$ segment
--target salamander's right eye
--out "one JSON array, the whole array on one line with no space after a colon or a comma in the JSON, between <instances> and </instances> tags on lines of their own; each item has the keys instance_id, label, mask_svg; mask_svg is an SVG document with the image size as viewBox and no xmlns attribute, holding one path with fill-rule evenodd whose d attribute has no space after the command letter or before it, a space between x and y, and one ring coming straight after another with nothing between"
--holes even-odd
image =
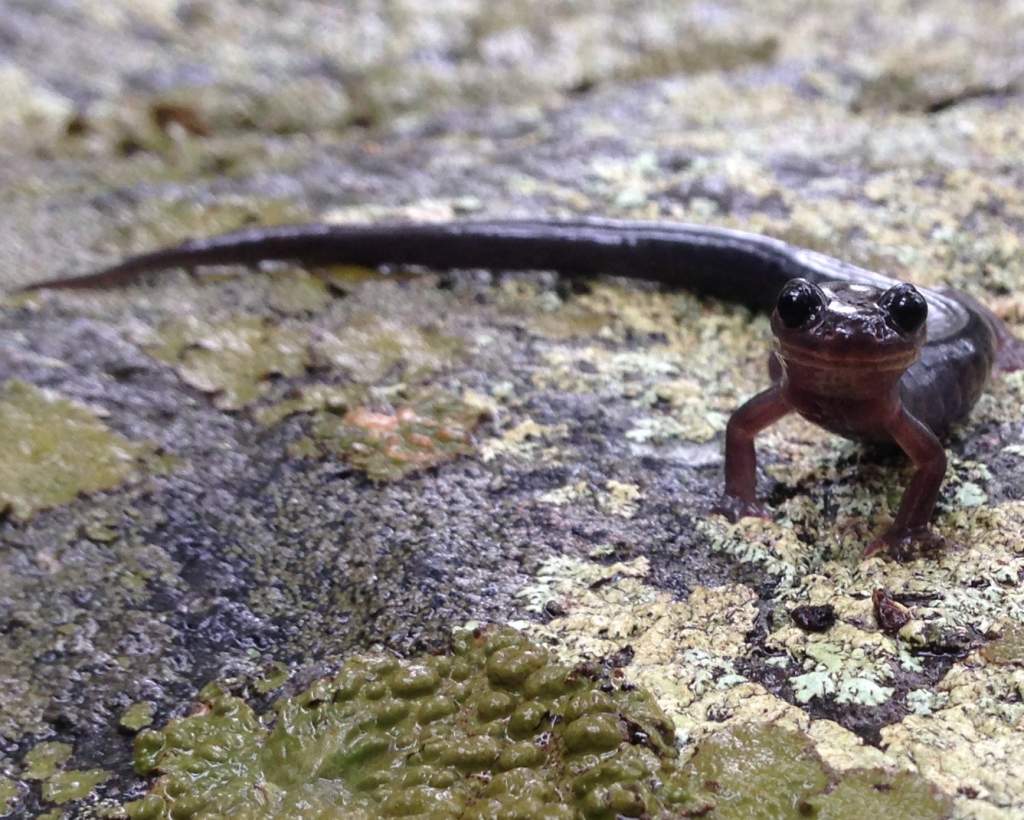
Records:
<instances>
[{"instance_id":1,"label":"salamander's right eye","mask_svg":"<svg viewBox=\"0 0 1024 820\"><path fill-rule=\"evenodd\" d=\"M783 288L778 298L776 310L783 325L788 328L795 329L806 325L816 318L825 306L824 295L818 287L805 279L798 278L790 281Z\"/></svg>"}]
</instances>

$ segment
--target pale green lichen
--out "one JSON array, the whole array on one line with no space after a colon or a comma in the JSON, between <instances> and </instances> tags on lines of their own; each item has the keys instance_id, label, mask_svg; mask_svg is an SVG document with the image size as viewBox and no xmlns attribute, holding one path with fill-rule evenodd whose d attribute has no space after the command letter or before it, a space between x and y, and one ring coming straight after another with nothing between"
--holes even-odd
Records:
<instances>
[{"instance_id":1,"label":"pale green lichen","mask_svg":"<svg viewBox=\"0 0 1024 820\"><path fill-rule=\"evenodd\" d=\"M552 425L542 425L531 419L526 419L505 431L499 436L491 438L483 442L480 447L481 459L485 462L490 462L500 457L527 460L533 463L543 463L558 459L561 454L560 449L550 443L560 441L568 435L568 425L563 423Z\"/></svg>"},{"instance_id":2,"label":"pale green lichen","mask_svg":"<svg viewBox=\"0 0 1024 820\"><path fill-rule=\"evenodd\" d=\"M319 313L331 302L332 296L323 280L303 270L288 269L273 276L270 287L268 303L276 312L290 316L300 316Z\"/></svg>"},{"instance_id":3,"label":"pale green lichen","mask_svg":"<svg viewBox=\"0 0 1024 820\"><path fill-rule=\"evenodd\" d=\"M795 700L799 703L809 703L813 698L823 699L835 693L835 683L832 676L827 671L814 671L790 678L790 682Z\"/></svg>"},{"instance_id":4,"label":"pale green lichen","mask_svg":"<svg viewBox=\"0 0 1024 820\"><path fill-rule=\"evenodd\" d=\"M651 293L600 282L587 294L574 298L572 304L604 319L586 346L550 345L543 353L548 366L532 376L536 385L579 393L623 397L636 405L634 426L626 436L640 446L659 446L678 441L707 442L723 430L729 414L736 404L761 388L767 344L751 343L751 336L766 336L767 324L750 316L743 308L725 308L721 315L702 315L700 301L686 293ZM654 334L663 341L640 348L623 343L633 337ZM723 378L714 391L707 390L703 379L712 379L728 370L728 379Z\"/></svg>"},{"instance_id":5,"label":"pale green lichen","mask_svg":"<svg viewBox=\"0 0 1024 820\"><path fill-rule=\"evenodd\" d=\"M93 410L56 394L12 379L0 389L0 439L5 443L6 451L0 459L0 511L7 510L17 520L26 520L38 511L70 503L80 495L116 488L139 474L144 458L152 452L152 446L131 441L108 428Z\"/></svg>"},{"instance_id":6,"label":"pale green lichen","mask_svg":"<svg viewBox=\"0 0 1024 820\"><path fill-rule=\"evenodd\" d=\"M6 777L0 775L0 816L6 815L12 811L15 802L19 795L19 789L17 783Z\"/></svg>"},{"instance_id":7,"label":"pale green lichen","mask_svg":"<svg viewBox=\"0 0 1024 820\"><path fill-rule=\"evenodd\" d=\"M882 742L888 757L901 765L912 765L926 778L948 793L958 795L958 817L1019 817L1024 809L1024 773L1020 765L1024 750L1024 734L1020 729L1024 714L1021 693L1024 689L1024 671L981 662L975 653L965 663L954 666L936 688L940 699L928 715L910 714L899 723L882 728Z\"/></svg>"},{"instance_id":8,"label":"pale green lichen","mask_svg":"<svg viewBox=\"0 0 1024 820\"><path fill-rule=\"evenodd\" d=\"M369 314L347 317L343 326L317 334L311 343L314 359L319 365L344 370L353 381L362 384L373 384L388 377L394 381L414 382L462 360L466 343L461 339L428 326L411 325L401 319Z\"/></svg>"},{"instance_id":9,"label":"pale green lichen","mask_svg":"<svg viewBox=\"0 0 1024 820\"><path fill-rule=\"evenodd\" d=\"M52 803L61 804L85 798L99 785L109 779L110 773L100 769L89 770L70 770L57 773L48 778L43 784L42 793L44 800Z\"/></svg>"},{"instance_id":10,"label":"pale green lichen","mask_svg":"<svg viewBox=\"0 0 1024 820\"><path fill-rule=\"evenodd\" d=\"M238 410L256 401L265 391L267 378L273 375L296 376L304 372L311 360L304 336L299 332L255 316L239 316L213 325L193 318L170 321L158 330L150 332L144 341L147 350L155 357L172 365L186 383L204 392L213 394L215 406L225 410Z\"/></svg>"},{"instance_id":11,"label":"pale green lichen","mask_svg":"<svg viewBox=\"0 0 1024 820\"><path fill-rule=\"evenodd\" d=\"M1018 621L1009 621L1002 627L1000 635L981 650L981 654L989 663L998 664L1024 666L1024 624Z\"/></svg>"},{"instance_id":12,"label":"pale green lichen","mask_svg":"<svg viewBox=\"0 0 1024 820\"><path fill-rule=\"evenodd\" d=\"M251 817L304 816L366 818L409 816L448 818L491 816L564 818L667 817L710 804L688 781L678 765L669 723L647 694L637 689L619 687L600 667L575 667L555 662L546 651L510 629L456 634L453 653L401 661L388 657L353 658L333 677L315 682L306 692L276 704L273 721L259 717L245 702L212 685L204 689L199 713L138 736L135 759L138 771L161 774L148 796L125 806L131 818L182 818L230 814Z\"/></svg>"},{"instance_id":13,"label":"pale green lichen","mask_svg":"<svg viewBox=\"0 0 1024 820\"><path fill-rule=\"evenodd\" d=\"M630 679L650 691L671 718L682 738L700 733L707 704L745 682L735 663L746 653L745 630L752 628L757 615L754 592L740 584L714 588L696 587L685 601L676 600L672 595L643 582L651 566L646 558L606 565L562 556L547 560L533 583L519 593L530 609L545 609L553 602L564 613L544 624L524 623L521 627L556 650L564 660L581 657L610 657L629 645L632 659L628 667Z\"/></svg>"},{"instance_id":14,"label":"pale green lichen","mask_svg":"<svg viewBox=\"0 0 1024 820\"><path fill-rule=\"evenodd\" d=\"M363 399L366 391L348 386L338 386L317 384L300 387L287 398L269 406L257 408L254 412L255 418L261 423L269 426L277 423L283 419L296 414L325 410L336 413Z\"/></svg>"},{"instance_id":15,"label":"pale green lichen","mask_svg":"<svg viewBox=\"0 0 1024 820\"><path fill-rule=\"evenodd\" d=\"M62 742L48 741L36 745L26 754L23 762L25 767L23 776L30 780L45 780L54 774L71 756L73 749L70 745Z\"/></svg>"},{"instance_id":16,"label":"pale green lichen","mask_svg":"<svg viewBox=\"0 0 1024 820\"><path fill-rule=\"evenodd\" d=\"M597 585L616 578L629 577L643 578L649 572L650 564L646 557L640 557L631 561L606 564L584 561L569 556L559 555L547 559L542 563L534 577L534 581L520 590L517 594L527 610L540 613L551 603L557 603L561 606L568 602L562 598L571 599L578 590Z\"/></svg>"},{"instance_id":17,"label":"pale green lichen","mask_svg":"<svg viewBox=\"0 0 1024 820\"><path fill-rule=\"evenodd\" d=\"M604 490L598 497L599 506L608 513L625 518L632 518L636 513L643 495L639 486L635 484L610 480L606 482Z\"/></svg>"}]
</instances>

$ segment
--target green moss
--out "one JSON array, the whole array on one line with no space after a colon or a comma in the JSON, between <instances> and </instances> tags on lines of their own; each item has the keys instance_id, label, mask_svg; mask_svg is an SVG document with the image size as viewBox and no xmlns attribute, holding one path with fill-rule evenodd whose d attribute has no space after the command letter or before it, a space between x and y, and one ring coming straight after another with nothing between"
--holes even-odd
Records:
<instances>
[{"instance_id":1,"label":"green moss","mask_svg":"<svg viewBox=\"0 0 1024 820\"><path fill-rule=\"evenodd\" d=\"M201 712L137 736L135 760L139 772L161 774L148 797L126 806L133 818L177 818L234 814L251 817L302 816L365 818L415 816L425 818L562 818L667 817L708 803L695 799L676 760L672 727L647 693L615 684L602 670L555 664L547 653L510 628L456 634L452 653L400 661L387 657L359 657L349 660L333 678L318 681L300 695L278 702L272 718L260 718L245 702L215 687L206 687Z\"/></svg>"},{"instance_id":2,"label":"green moss","mask_svg":"<svg viewBox=\"0 0 1024 820\"><path fill-rule=\"evenodd\" d=\"M7 509L15 520L26 520L38 511L70 503L81 494L113 489L135 475L141 458L149 452L150 447L129 440L106 427L92 410L54 394L17 380L11 380L0 391L0 439L5 449L0 455L0 511Z\"/></svg>"},{"instance_id":3,"label":"green moss","mask_svg":"<svg viewBox=\"0 0 1024 820\"><path fill-rule=\"evenodd\" d=\"M61 804L86 797L95 787L104 782L111 776L108 772L98 769L90 770L72 770L55 774L44 782L42 791L44 799L49 802Z\"/></svg>"},{"instance_id":4,"label":"green moss","mask_svg":"<svg viewBox=\"0 0 1024 820\"><path fill-rule=\"evenodd\" d=\"M694 774L704 786L714 791L716 798L715 816L723 819L762 816L782 819L806 817L804 806L809 798L827 788L829 779L822 763L807 738L801 734L772 727L744 727L713 735L702 744L691 762L695 768Z\"/></svg>"},{"instance_id":5,"label":"green moss","mask_svg":"<svg viewBox=\"0 0 1024 820\"><path fill-rule=\"evenodd\" d=\"M136 732L150 725L153 720L153 704L144 701L133 704L122 715L119 721L120 726L130 731Z\"/></svg>"},{"instance_id":6,"label":"green moss","mask_svg":"<svg viewBox=\"0 0 1024 820\"><path fill-rule=\"evenodd\" d=\"M808 737L790 729L766 724L735 727L712 735L701 743L691 762L693 775L700 785L714 793L716 804L713 815L718 820L763 817L785 820L812 818L819 820L852 820L864 817L890 817L911 820L942 820L951 816L952 802L921 777L907 772L891 773L877 769L853 769L840 773L832 771L822 760Z\"/></svg>"},{"instance_id":7,"label":"green moss","mask_svg":"<svg viewBox=\"0 0 1024 820\"><path fill-rule=\"evenodd\" d=\"M70 757L73 750L71 745L59 742L44 742L37 745L25 755L24 762L25 769L23 777L30 780L45 780L54 774Z\"/></svg>"},{"instance_id":8,"label":"green moss","mask_svg":"<svg viewBox=\"0 0 1024 820\"><path fill-rule=\"evenodd\" d=\"M813 797L808 804L816 810L813 816L818 820L856 820L867 817L898 818L902 820L933 820L949 817L951 813L951 801L940 793L930 784L919 776L907 772L889 773L882 770L858 770L844 777L827 795Z\"/></svg>"},{"instance_id":9,"label":"green moss","mask_svg":"<svg viewBox=\"0 0 1024 820\"><path fill-rule=\"evenodd\" d=\"M473 452L471 433L484 415L481 410L444 393L429 390L413 393L402 403L381 412L366 406L353 406L342 416L324 412L317 416L312 429L314 438L327 450L344 458L376 481L393 481L415 472Z\"/></svg>"}]
</instances>

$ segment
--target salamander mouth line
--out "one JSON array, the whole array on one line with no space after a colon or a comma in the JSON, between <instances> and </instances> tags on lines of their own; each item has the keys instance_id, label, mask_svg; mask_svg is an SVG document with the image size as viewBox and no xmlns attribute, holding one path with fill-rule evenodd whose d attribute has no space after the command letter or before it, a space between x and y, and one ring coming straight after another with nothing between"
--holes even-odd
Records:
<instances>
[{"instance_id":1,"label":"salamander mouth line","mask_svg":"<svg viewBox=\"0 0 1024 820\"><path fill-rule=\"evenodd\" d=\"M787 362L831 369L868 370L886 371L891 370L906 370L918 357L918 350L902 351L897 354L853 356L847 354L833 355L811 351L790 346L781 346L778 352L781 358Z\"/></svg>"}]
</instances>

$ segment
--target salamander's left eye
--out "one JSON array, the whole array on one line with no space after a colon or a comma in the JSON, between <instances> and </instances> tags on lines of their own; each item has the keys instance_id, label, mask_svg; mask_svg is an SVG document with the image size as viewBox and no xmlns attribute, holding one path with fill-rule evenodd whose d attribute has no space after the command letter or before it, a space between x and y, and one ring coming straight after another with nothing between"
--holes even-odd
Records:
<instances>
[{"instance_id":1,"label":"salamander's left eye","mask_svg":"<svg viewBox=\"0 0 1024 820\"><path fill-rule=\"evenodd\" d=\"M880 306L886 311L888 319L899 330L908 334L916 332L924 323L927 317L928 309L927 302L917 289L908 284L899 284L886 291L879 300Z\"/></svg>"}]
</instances>

